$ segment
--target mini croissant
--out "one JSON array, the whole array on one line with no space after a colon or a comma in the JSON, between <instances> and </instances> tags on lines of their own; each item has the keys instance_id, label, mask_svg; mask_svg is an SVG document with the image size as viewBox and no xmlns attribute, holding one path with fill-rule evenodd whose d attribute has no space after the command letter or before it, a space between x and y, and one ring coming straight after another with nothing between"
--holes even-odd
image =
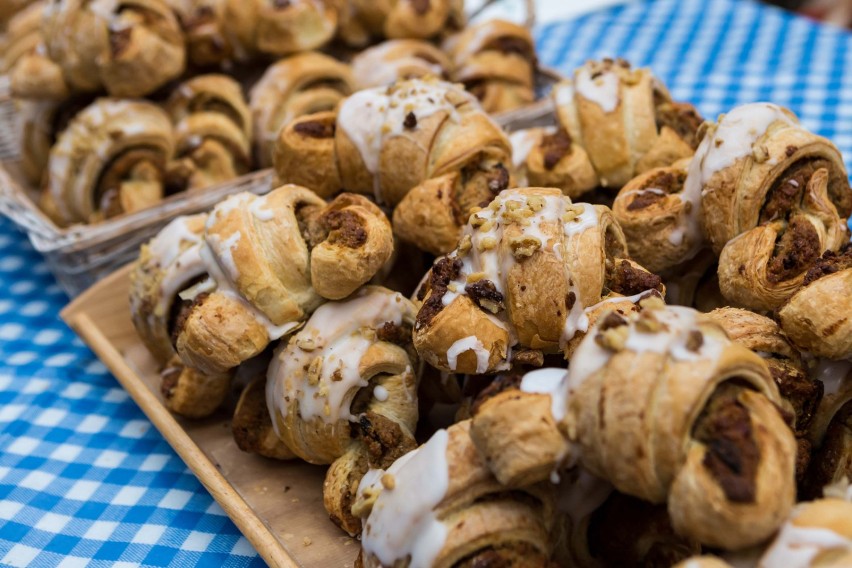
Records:
<instances>
[{"instance_id":1,"label":"mini croissant","mask_svg":"<svg viewBox=\"0 0 852 568\"><path fill-rule=\"evenodd\" d=\"M510 137L513 151L513 162L518 178L518 186L545 187L559 187L565 194L574 199L599 186L599 180L587 153L575 142L564 128L552 126L524 129L513 132Z\"/></svg>"},{"instance_id":2,"label":"mini croissant","mask_svg":"<svg viewBox=\"0 0 852 568\"><path fill-rule=\"evenodd\" d=\"M340 11L339 37L349 45L361 47L370 43L373 38L410 39L425 39L433 37L448 29L457 29L464 25L464 0L430 0L426 2L419 0L390 0L379 2L372 0L348 0Z\"/></svg>"},{"instance_id":3,"label":"mini croissant","mask_svg":"<svg viewBox=\"0 0 852 568\"><path fill-rule=\"evenodd\" d=\"M444 79L449 78L452 65L447 55L436 46L426 41L414 39L392 39L366 49L356 55L352 61L353 74L359 89L386 86L402 80L425 77L429 75Z\"/></svg>"},{"instance_id":4,"label":"mini croissant","mask_svg":"<svg viewBox=\"0 0 852 568\"><path fill-rule=\"evenodd\" d=\"M573 340L588 329L590 319L610 301L632 306L631 300L622 297L648 292L659 293L662 289L659 278L628 260L623 234L607 208L588 204L574 204L557 189L528 188L504 191L486 208L472 215L456 250L436 263L426 286L421 289L424 302L418 314L414 337L415 345L423 359L442 370L463 373L489 373L508 368L513 346L553 353L571 350Z\"/></svg>"}]
</instances>

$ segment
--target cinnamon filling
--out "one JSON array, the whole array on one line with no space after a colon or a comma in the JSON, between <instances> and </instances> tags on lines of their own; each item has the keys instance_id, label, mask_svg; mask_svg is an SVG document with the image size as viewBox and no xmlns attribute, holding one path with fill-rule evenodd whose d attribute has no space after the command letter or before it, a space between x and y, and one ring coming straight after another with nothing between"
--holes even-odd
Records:
<instances>
[{"instance_id":1,"label":"cinnamon filling","mask_svg":"<svg viewBox=\"0 0 852 568\"><path fill-rule=\"evenodd\" d=\"M127 49L130 43L133 28L127 27L128 28L114 29L110 29L109 34L109 38L110 52L113 58L119 58Z\"/></svg>"},{"instance_id":2,"label":"cinnamon filling","mask_svg":"<svg viewBox=\"0 0 852 568\"><path fill-rule=\"evenodd\" d=\"M799 437L806 434L823 395L824 387L820 381L811 380L804 371L783 358L770 358L765 360L771 375L778 388L782 398L790 403L794 412L794 431Z\"/></svg>"},{"instance_id":3,"label":"cinnamon filling","mask_svg":"<svg viewBox=\"0 0 852 568\"><path fill-rule=\"evenodd\" d=\"M265 378L249 384L244 391L238 408L233 417L232 424L232 430L235 441L241 450L247 452L255 452L261 445L263 436L273 425L266 405L265 384Z\"/></svg>"},{"instance_id":4,"label":"cinnamon filling","mask_svg":"<svg viewBox=\"0 0 852 568\"><path fill-rule=\"evenodd\" d=\"M648 207L664 199L665 195L676 193L682 191L686 178L686 174L681 171L674 172L666 171L662 171L655 174L645 181L642 188L637 191L632 200L627 207L628 211L640 210ZM665 193L660 194L652 189L657 189Z\"/></svg>"},{"instance_id":5,"label":"cinnamon filling","mask_svg":"<svg viewBox=\"0 0 852 568\"><path fill-rule=\"evenodd\" d=\"M655 290L662 292L662 279L657 275L635 266L627 260L621 260L607 265L607 287L613 292L626 296L630 296L650 290Z\"/></svg>"},{"instance_id":6,"label":"cinnamon filling","mask_svg":"<svg viewBox=\"0 0 852 568\"><path fill-rule=\"evenodd\" d=\"M442 258L433 266L429 285L431 290L429 297L425 300L416 317L416 328L419 328L430 323L435 316L443 309L443 297L446 293L448 289L448 285L457 278L462 267L462 261L445 257Z\"/></svg>"},{"instance_id":7,"label":"cinnamon filling","mask_svg":"<svg viewBox=\"0 0 852 568\"><path fill-rule=\"evenodd\" d=\"M815 172L820 169L831 171L829 161L822 159L804 159L796 162L787 169L775 182L768 192L762 209L759 221L760 224L787 218L799 205L808 183Z\"/></svg>"},{"instance_id":8,"label":"cinnamon filling","mask_svg":"<svg viewBox=\"0 0 852 568\"><path fill-rule=\"evenodd\" d=\"M665 102L656 106L655 113L655 117L658 130L660 130L664 127L669 127L683 140L694 149L698 147L699 139L697 134L699 128L703 121L703 117L699 114L694 106L688 103Z\"/></svg>"},{"instance_id":9,"label":"cinnamon filling","mask_svg":"<svg viewBox=\"0 0 852 568\"><path fill-rule=\"evenodd\" d=\"M297 122L294 126L294 131L304 136L320 139L327 139L335 137L335 123L332 121L324 122L313 120L306 120L301 122Z\"/></svg>"},{"instance_id":10,"label":"cinnamon filling","mask_svg":"<svg viewBox=\"0 0 852 568\"><path fill-rule=\"evenodd\" d=\"M776 243L774 253L767 266L767 280L772 283L778 283L798 276L810 267L820 256L819 236L810 221L803 217L794 217Z\"/></svg>"},{"instance_id":11,"label":"cinnamon filling","mask_svg":"<svg viewBox=\"0 0 852 568\"><path fill-rule=\"evenodd\" d=\"M412 328L408 325L398 325L392 322L386 322L376 330L377 338L379 341L383 341L395 344L401 346L406 346L412 342Z\"/></svg>"},{"instance_id":12,"label":"cinnamon filling","mask_svg":"<svg viewBox=\"0 0 852 568\"><path fill-rule=\"evenodd\" d=\"M462 193L459 200L462 225L468 218L463 214L475 206L487 207L497 194L508 188L510 178L508 170L499 162L489 164L481 161L470 163L461 169L461 177Z\"/></svg>"},{"instance_id":13,"label":"cinnamon filling","mask_svg":"<svg viewBox=\"0 0 852 568\"><path fill-rule=\"evenodd\" d=\"M496 313L505 308L503 294L499 292L493 282L483 279L466 285L465 291L474 303L480 307L492 313Z\"/></svg>"},{"instance_id":14,"label":"cinnamon filling","mask_svg":"<svg viewBox=\"0 0 852 568\"><path fill-rule=\"evenodd\" d=\"M736 503L753 503L756 497L756 477L760 459L760 448L756 441L748 410L739 400L739 396L745 387L726 382L718 387L695 423L692 437L706 446L706 453L703 461L703 465L719 485L729 500Z\"/></svg>"},{"instance_id":15,"label":"cinnamon filling","mask_svg":"<svg viewBox=\"0 0 852 568\"><path fill-rule=\"evenodd\" d=\"M844 270L852 269L852 243L847 243L838 251L826 251L813 265L806 274L803 285L806 286L822 277Z\"/></svg>"},{"instance_id":16,"label":"cinnamon filling","mask_svg":"<svg viewBox=\"0 0 852 568\"><path fill-rule=\"evenodd\" d=\"M368 409L352 427L357 428L357 435L364 443L370 467L386 469L396 460L417 447L417 444L413 437L404 432L399 424L389 418Z\"/></svg>"},{"instance_id":17,"label":"cinnamon filling","mask_svg":"<svg viewBox=\"0 0 852 568\"><path fill-rule=\"evenodd\" d=\"M170 337L173 347L176 347L178 338L183 331L187 321L193 310L204 302L209 297L210 293L200 293L192 300L183 300L177 297L171 305L169 323ZM199 280L204 277L199 277Z\"/></svg>"},{"instance_id":18,"label":"cinnamon filling","mask_svg":"<svg viewBox=\"0 0 852 568\"><path fill-rule=\"evenodd\" d=\"M665 505L656 505L614 491L602 505L591 515L587 532L588 551L605 566L640 566L648 568L668 568L699 552L700 548L698 544L676 534L673 528Z\"/></svg>"},{"instance_id":19,"label":"cinnamon filling","mask_svg":"<svg viewBox=\"0 0 852 568\"><path fill-rule=\"evenodd\" d=\"M844 404L832 419L827 429L820 448L813 454L804 489L807 498L817 498L822 496L823 487L845 476L852 479L852 422L852 400Z\"/></svg>"},{"instance_id":20,"label":"cinnamon filling","mask_svg":"<svg viewBox=\"0 0 852 568\"><path fill-rule=\"evenodd\" d=\"M552 170L563 158L571 153L572 140L569 134L563 127L553 134L543 136L540 145L543 157L543 162L545 169Z\"/></svg>"},{"instance_id":21,"label":"cinnamon filling","mask_svg":"<svg viewBox=\"0 0 852 568\"><path fill-rule=\"evenodd\" d=\"M356 213L350 210L331 210L320 217L319 221L323 228L327 233L327 241L331 244L354 249L362 246L366 243L368 236L366 231L362 225L362 220Z\"/></svg>"}]
</instances>

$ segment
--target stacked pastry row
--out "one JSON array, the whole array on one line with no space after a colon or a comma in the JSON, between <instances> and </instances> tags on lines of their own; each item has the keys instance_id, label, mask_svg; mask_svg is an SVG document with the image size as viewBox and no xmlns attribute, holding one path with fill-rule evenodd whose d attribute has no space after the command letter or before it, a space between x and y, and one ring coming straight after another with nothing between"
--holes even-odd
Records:
<instances>
[{"instance_id":1,"label":"stacked pastry row","mask_svg":"<svg viewBox=\"0 0 852 568\"><path fill-rule=\"evenodd\" d=\"M61 101L75 94L91 93L133 98L151 95L196 69L209 69L211 64L237 72L233 65L302 53L325 47L338 29L342 38L359 51L388 37L356 60L356 75L360 87L388 84L398 77L427 72L460 82L476 93L490 113L512 109L533 101L536 60L532 38L526 28L504 21L488 21L466 29L460 0L396 0L379 4L358 0L235 1L231 0L148 0L132 2L86 2L66 0L56 2L37 1L20 10L10 21L3 39L2 72L10 77L12 94L21 99ZM355 53L352 47L337 49L346 61Z\"/></svg>"},{"instance_id":2,"label":"stacked pastry row","mask_svg":"<svg viewBox=\"0 0 852 568\"><path fill-rule=\"evenodd\" d=\"M209 414L249 377L232 421L239 447L271 457L329 465L322 496L330 517L351 535L361 532L365 565L471 566L494 561L510 566L672 564L704 550L762 549L801 518L792 508L797 495L819 497L825 484L848 476L852 449L847 438L852 386L845 363L807 359L773 320L753 312L728 308L709 315L663 304L668 281L642 267L613 208L571 201L564 188L516 188L510 142L467 91L435 80L414 80L352 94L334 110L306 116L283 128L275 143L276 169L284 185L264 197L240 195L218 205L210 215L178 219L142 250L131 293L134 324L163 369L162 396L172 410L191 417ZM640 109L655 120L652 139L664 140L664 129L685 132L678 121L665 123L652 80L644 105L625 105L627 87L643 83L616 79L613 110L602 97L575 110L587 133L606 123L615 141ZM469 397L458 412L459 423L439 432L418 450L414 432L431 403L458 400L462 389ZM852 273L840 250L814 264L824 278ZM599 179L617 179L593 161L594 143L578 144L569 135L570 155L586 156ZM590 80L628 72L624 65L600 64L608 70ZM627 153L633 169L649 151ZM429 269L422 252L442 253ZM425 273L415 293L404 283ZM839 543L848 547L848 534L834 526Z\"/></svg>"}]
</instances>

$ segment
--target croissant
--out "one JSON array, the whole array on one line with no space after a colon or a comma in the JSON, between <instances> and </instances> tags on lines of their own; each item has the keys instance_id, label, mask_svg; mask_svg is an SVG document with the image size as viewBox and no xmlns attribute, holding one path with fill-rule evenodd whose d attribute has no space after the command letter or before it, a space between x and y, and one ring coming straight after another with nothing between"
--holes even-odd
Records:
<instances>
[{"instance_id":1,"label":"croissant","mask_svg":"<svg viewBox=\"0 0 852 568\"><path fill-rule=\"evenodd\" d=\"M267 380L264 375L251 381L243 390L237 404L231 424L233 436L238 447L243 451L249 453L255 453L265 457L282 460L295 459L295 455L282 441L276 434L266 399Z\"/></svg>"},{"instance_id":2,"label":"croissant","mask_svg":"<svg viewBox=\"0 0 852 568\"><path fill-rule=\"evenodd\" d=\"M282 59L269 67L250 93L250 103L255 135L255 153L261 166L268 167L272 164L272 147L281 128L301 116L334 109L338 102L354 91L355 78L349 66L319 52L306 52Z\"/></svg>"},{"instance_id":3,"label":"croissant","mask_svg":"<svg viewBox=\"0 0 852 568\"><path fill-rule=\"evenodd\" d=\"M730 339L748 348L763 358L779 390L783 403L782 408L791 414L791 426L796 436L799 447L797 457L797 481L801 482L804 478L810 459L811 445L808 439L808 433L823 394L823 383L809 378L800 353L793 347L776 322L766 317L744 310L725 306L710 312L707 317L722 327Z\"/></svg>"},{"instance_id":4,"label":"croissant","mask_svg":"<svg viewBox=\"0 0 852 568\"><path fill-rule=\"evenodd\" d=\"M446 41L444 47L453 62L453 79L464 84L467 89L478 97L487 113L496 113L511 110L533 102L535 98L535 76L537 64L534 42L529 28L504 20L489 20L468 27Z\"/></svg>"},{"instance_id":5,"label":"croissant","mask_svg":"<svg viewBox=\"0 0 852 568\"><path fill-rule=\"evenodd\" d=\"M415 39L388 40L360 52L352 59L352 69L358 89L386 86L402 80L426 77L430 75L441 78L449 78L451 67L450 59L444 52L429 42Z\"/></svg>"},{"instance_id":6,"label":"croissant","mask_svg":"<svg viewBox=\"0 0 852 568\"><path fill-rule=\"evenodd\" d=\"M48 183L43 198L47 203L45 209L54 212L55 221L62 225L100 221L124 213L130 213L157 203L163 197L166 162L173 153L173 131L168 115L153 103L103 98L97 100L79 113L72 119L51 150L48 168Z\"/></svg>"},{"instance_id":7,"label":"croissant","mask_svg":"<svg viewBox=\"0 0 852 568\"><path fill-rule=\"evenodd\" d=\"M226 28L233 33L241 44L252 50L265 54L280 56L319 48L329 42L334 35L338 24L338 9L335 0L289 0L285 2L264 0L226 0Z\"/></svg>"},{"instance_id":8,"label":"croissant","mask_svg":"<svg viewBox=\"0 0 852 568\"><path fill-rule=\"evenodd\" d=\"M247 193L238 194L217 205L206 224L202 259L209 278L184 294L174 333L177 351L188 366L209 373L223 372L262 352L270 342L295 329L323 300L344 298L370 279L390 257L393 244L390 225L381 210L362 196L344 194L327 204L307 189L296 186L283 186L262 197Z\"/></svg>"},{"instance_id":9,"label":"croissant","mask_svg":"<svg viewBox=\"0 0 852 568\"><path fill-rule=\"evenodd\" d=\"M463 0L430 0L426 2L419 0L388 0L380 2L373 0L348 0L345 7L340 10L339 37L349 45L362 47L368 44L375 38L405 38L424 39L433 37L447 30L460 29L465 23Z\"/></svg>"},{"instance_id":10,"label":"croissant","mask_svg":"<svg viewBox=\"0 0 852 568\"><path fill-rule=\"evenodd\" d=\"M718 271L721 289L726 298L751 309L768 310L777 308L801 286L807 270L825 250L837 250L849 238L845 220L852 211L852 194L840 153L830 141L806 131L789 111L766 102L737 107L709 129L691 163L684 195L691 195L693 204L700 194L700 216L705 233L720 259Z\"/></svg>"},{"instance_id":11,"label":"croissant","mask_svg":"<svg viewBox=\"0 0 852 568\"><path fill-rule=\"evenodd\" d=\"M163 0L123 0L106 4L79 0L58 0L45 13L43 28L48 57L61 68L61 79L67 91L94 92L106 90L109 95L119 97L137 97L149 94L181 74L185 66L185 45L178 21L174 13ZM20 96L50 97L61 91L54 86L49 93L13 92ZM31 78L38 85L38 78ZM51 66L47 72L52 76Z\"/></svg>"},{"instance_id":12,"label":"croissant","mask_svg":"<svg viewBox=\"0 0 852 568\"><path fill-rule=\"evenodd\" d=\"M21 98L45 99L60 100L68 96L68 89L62 76L62 69L46 55L45 40L41 25L44 13L45 2L40 1L32 3L14 14L9 21L5 34L2 38L2 59L0 59L0 73L9 76L11 91Z\"/></svg>"},{"instance_id":13,"label":"croissant","mask_svg":"<svg viewBox=\"0 0 852 568\"><path fill-rule=\"evenodd\" d=\"M492 373L509 367L512 348L519 347L553 353L571 350L572 341L586 330L595 313L612 300L632 306L631 300L619 297L661 290L660 279L628 260L623 234L607 208L585 204L574 204L557 189L527 188L503 191L487 208L471 216L456 250L436 263L426 286L422 290L424 302L418 313L414 336L415 346L423 359L441 370L462 373Z\"/></svg>"},{"instance_id":14,"label":"croissant","mask_svg":"<svg viewBox=\"0 0 852 568\"><path fill-rule=\"evenodd\" d=\"M758 564L759 568L806 568L813 567L840 568L851 565L852 559L852 503L841 499L823 499L816 501L799 504L794 510L761 558Z\"/></svg>"},{"instance_id":15,"label":"croissant","mask_svg":"<svg viewBox=\"0 0 852 568\"><path fill-rule=\"evenodd\" d=\"M852 244L846 243L838 252L826 251L805 274L802 285L778 311L779 319L784 330L796 345L818 356L836 359L852 359L852 301L848 292L852 289Z\"/></svg>"},{"instance_id":16,"label":"croissant","mask_svg":"<svg viewBox=\"0 0 852 568\"><path fill-rule=\"evenodd\" d=\"M175 12L186 40L187 58L191 64L201 67L219 65L235 60L244 60L249 57L248 48L240 44L229 26L229 10L241 8L236 4L231 8L229 0L166 0ZM247 3L242 3L244 10Z\"/></svg>"},{"instance_id":17,"label":"croissant","mask_svg":"<svg viewBox=\"0 0 852 568\"><path fill-rule=\"evenodd\" d=\"M172 190L197 190L228 181L249 172L251 165L251 135L252 127L249 109L239 84L228 76L215 74L197 76L177 87L169 99L167 106L175 126L176 145L174 158L177 162L170 165Z\"/></svg>"},{"instance_id":18,"label":"croissant","mask_svg":"<svg viewBox=\"0 0 852 568\"><path fill-rule=\"evenodd\" d=\"M0 31L6 29L7 33L10 26L11 28L11 19L21 11L25 10L28 4L27 0L8 0L0 6Z\"/></svg>"},{"instance_id":19,"label":"croissant","mask_svg":"<svg viewBox=\"0 0 852 568\"><path fill-rule=\"evenodd\" d=\"M612 206L613 213L625 232L631 256L650 270L663 271L690 260L705 246L705 238L698 221L696 205L685 192L689 159L683 159L669 166L649 170L629 181L619 192Z\"/></svg>"},{"instance_id":20,"label":"croissant","mask_svg":"<svg viewBox=\"0 0 852 568\"><path fill-rule=\"evenodd\" d=\"M459 87L433 79L404 81L391 86L360 91L341 102L336 117L327 113L305 116L282 129L276 142L274 162L279 179L302 184L328 196L341 189L374 196L378 203L409 209L406 218L423 212L419 201L425 194L436 211L425 214L453 226L451 240L458 239L457 219L473 207L489 200L509 183L509 173L503 165L509 163L511 152L508 140L500 128L482 111L474 97ZM445 195L442 203L434 197L436 188L418 189L418 184L446 175L457 183L460 196ZM416 222L418 235L426 236L433 228ZM416 192L407 205L401 203L406 196ZM453 215L453 207L461 211Z\"/></svg>"},{"instance_id":21,"label":"croissant","mask_svg":"<svg viewBox=\"0 0 852 568\"><path fill-rule=\"evenodd\" d=\"M567 131L560 127L539 127L520 130L512 133L510 137L513 154L513 164L517 173L519 186L546 187L556 187L562 189L563 193L573 199L597 187L600 182L585 150L573 141Z\"/></svg>"},{"instance_id":22,"label":"croissant","mask_svg":"<svg viewBox=\"0 0 852 568\"><path fill-rule=\"evenodd\" d=\"M411 345L410 330L414 317L414 306L402 296L384 288L368 286L361 289L347 300L327 303L316 310L301 330L277 348L268 372L266 398L274 429L286 448L296 456L313 464L331 464L324 486L324 503L333 520L351 534L358 532L361 523L350 512L358 482L369 467L387 467L398 456L415 447L414 432L417 421L417 361Z\"/></svg>"},{"instance_id":23,"label":"croissant","mask_svg":"<svg viewBox=\"0 0 852 568\"><path fill-rule=\"evenodd\" d=\"M653 168L666 166L692 155L697 144L697 131L702 119L691 105L673 102L661 84L645 69L633 69L623 60L605 59L601 61L590 61L575 71L573 76L553 86L552 95L559 123L588 154L603 187L620 188L638 174Z\"/></svg>"},{"instance_id":24,"label":"croissant","mask_svg":"<svg viewBox=\"0 0 852 568\"><path fill-rule=\"evenodd\" d=\"M364 519L364 530L361 537L361 565L365 567L424 566L447 568L454 566L516 566L547 567L554 553L551 536L555 528L555 504L554 486L548 482L526 487L511 487L500 484L490 473L469 437L469 421L463 421L435 433L427 443L399 459L386 470L372 470L361 481L353 511Z\"/></svg>"}]
</instances>

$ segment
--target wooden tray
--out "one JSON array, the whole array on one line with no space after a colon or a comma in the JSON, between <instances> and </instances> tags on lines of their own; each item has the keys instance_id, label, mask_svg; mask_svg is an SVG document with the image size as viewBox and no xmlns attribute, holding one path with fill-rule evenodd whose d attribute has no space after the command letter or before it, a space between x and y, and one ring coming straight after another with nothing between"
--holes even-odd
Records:
<instances>
[{"instance_id":1,"label":"wooden tray","mask_svg":"<svg viewBox=\"0 0 852 568\"><path fill-rule=\"evenodd\" d=\"M322 503L322 485L326 468L298 462L281 462L247 454L238 449L231 434L230 417L225 413L200 421L182 419L172 414L163 406L155 363L138 337L131 321L128 299L130 266L128 265L102 280L81 295L62 311L61 317L92 349L108 368L262 556L271 566L294 567L353 567L359 548L357 541L347 536L329 520Z\"/></svg>"}]
</instances>

